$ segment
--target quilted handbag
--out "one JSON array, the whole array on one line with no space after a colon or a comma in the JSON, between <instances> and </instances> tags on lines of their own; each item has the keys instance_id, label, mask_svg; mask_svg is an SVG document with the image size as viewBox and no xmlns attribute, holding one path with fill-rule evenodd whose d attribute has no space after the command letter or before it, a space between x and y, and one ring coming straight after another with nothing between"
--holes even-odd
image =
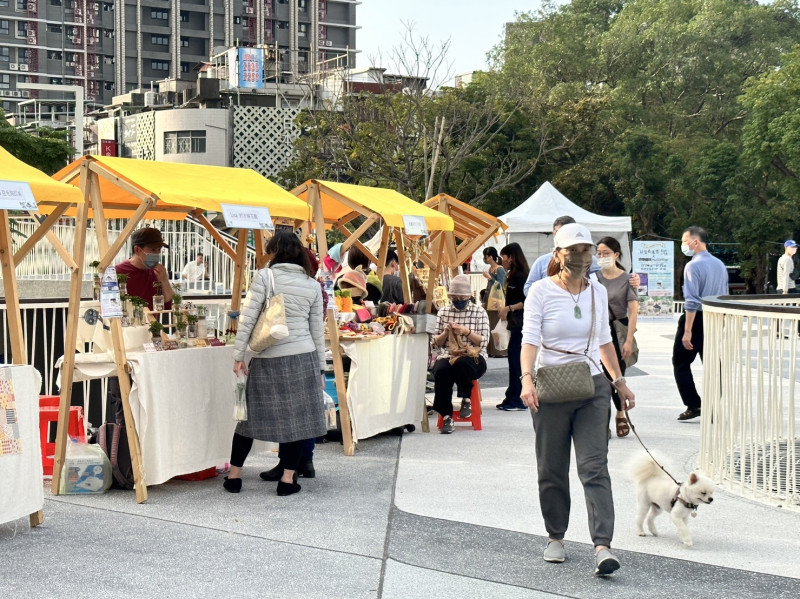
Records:
<instances>
[{"instance_id":1,"label":"quilted handbag","mask_svg":"<svg viewBox=\"0 0 800 599\"><path fill-rule=\"evenodd\" d=\"M263 309L251 332L249 343L250 348L256 353L260 353L272 345L278 340L287 337L289 333L286 320L283 294L275 294L274 278L271 270L267 267L268 288Z\"/></svg>"},{"instance_id":2,"label":"quilted handbag","mask_svg":"<svg viewBox=\"0 0 800 599\"><path fill-rule=\"evenodd\" d=\"M588 362L580 361L562 365L539 367L536 372L534 382L539 402L543 404L550 404L584 400L593 396L595 392L595 387L590 368ZM594 288L592 288L592 319L589 337L586 348L583 354L549 347L542 343L543 348L568 354L588 358L593 361L589 353L595 325L595 305Z\"/></svg>"}]
</instances>

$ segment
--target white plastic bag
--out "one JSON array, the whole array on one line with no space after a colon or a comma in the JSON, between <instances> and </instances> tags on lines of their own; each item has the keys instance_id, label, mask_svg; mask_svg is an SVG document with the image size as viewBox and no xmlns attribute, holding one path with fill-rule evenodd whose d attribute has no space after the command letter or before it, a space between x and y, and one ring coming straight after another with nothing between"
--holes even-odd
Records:
<instances>
[{"instance_id":1,"label":"white plastic bag","mask_svg":"<svg viewBox=\"0 0 800 599\"><path fill-rule=\"evenodd\" d=\"M323 391L324 411L326 424L328 430L335 430L338 428L337 421L337 411L336 406L331 396L327 392Z\"/></svg>"},{"instance_id":2,"label":"white plastic bag","mask_svg":"<svg viewBox=\"0 0 800 599\"><path fill-rule=\"evenodd\" d=\"M248 417L246 399L246 377L242 376L238 376L237 378L235 394L235 403L233 417L235 421L247 421Z\"/></svg>"},{"instance_id":3,"label":"white plastic bag","mask_svg":"<svg viewBox=\"0 0 800 599\"><path fill-rule=\"evenodd\" d=\"M105 493L110 487L112 483L112 473L110 461L100 445L81 443L73 439L68 443L66 449L65 462L62 473L59 491L63 494Z\"/></svg>"},{"instance_id":4,"label":"white plastic bag","mask_svg":"<svg viewBox=\"0 0 800 599\"><path fill-rule=\"evenodd\" d=\"M492 331L492 335L495 349L499 351L505 351L508 347L510 336L510 332L507 327L507 321L499 320Z\"/></svg>"}]
</instances>

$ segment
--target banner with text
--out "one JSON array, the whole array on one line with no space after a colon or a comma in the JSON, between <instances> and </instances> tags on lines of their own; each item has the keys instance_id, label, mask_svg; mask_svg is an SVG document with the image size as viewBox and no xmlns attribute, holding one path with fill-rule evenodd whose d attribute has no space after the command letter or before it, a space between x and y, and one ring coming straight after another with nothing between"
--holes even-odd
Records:
<instances>
[{"instance_id":1,"label":"banner with text","mask_svg":"<svg viewBox=\"0 0 800 599\"><path fill-rule=\"evenodd\" d=\"M640 317L672 318L672 306L674 298L674 243L670 241L633 241L632 256L633 271L639 273L641 280L639 289Z\"/></svg>"}]
</instances>

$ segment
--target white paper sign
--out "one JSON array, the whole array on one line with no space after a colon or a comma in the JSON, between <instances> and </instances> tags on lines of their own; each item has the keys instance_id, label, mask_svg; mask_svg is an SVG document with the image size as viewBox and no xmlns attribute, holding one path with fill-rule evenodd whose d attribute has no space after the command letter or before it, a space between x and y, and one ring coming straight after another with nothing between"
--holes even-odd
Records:
<instances>
[{"instance_id":1,"label":"white paper sign","mask_svg":"<svg viewBox=\"0 0 800 599\"><path fill-rule=\"evenodd\" d=\"M121 302L119 287L117 279L116 270L114 266L110 266L105 269L101 283L100 295L101 315L105 318L120 318L123 316Z\"/></svg>"},{"instance_id":2,"label":"white paper sign","mask_svg":"<svg viewBox=\"0 0 800 599\"><path fill-rule=\"evenodd\" d=\"M38 207L28 182L0 180L0 209L7 210L14 210L37 211Z\"/></svg>"},{"instance_id":3,"label":"white paper sign","mask_svg":"<svg viewBox=\"0 0 800 599\"><path fill-rule=\"evenodd\" d=\"M407 235L413 235L424 236L428 234L428 230L424 216L408 215L403 215L404 226L404 230Z\"/></svg>"},{"instance_id":4,"label":"white paper sign","mask_svg":"<svg viewBox=\"0 0 800 599\"><path fill-rule=\"evenodd\" d=\"M274 230L274 226L268 207L256 207L225 204L221 204L222 211L225 222L228 227L237 228Z\"/></svg>"}]
</instances>

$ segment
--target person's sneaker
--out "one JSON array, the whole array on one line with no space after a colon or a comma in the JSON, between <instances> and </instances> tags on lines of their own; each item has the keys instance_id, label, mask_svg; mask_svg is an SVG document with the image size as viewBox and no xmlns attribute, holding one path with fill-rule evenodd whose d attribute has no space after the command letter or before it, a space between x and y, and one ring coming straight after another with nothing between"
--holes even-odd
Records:
<instances>
[{"instance_id":1,"label":"person's sneaker","mask_svg":"<svg viewBox=\"0 0 800 599\"><path fill-rule=\"evenodd\" d=\"M452 417L444 417L443 422L441 430L441 434L451 434L454 430L454 423Z\"/></svg>"},{"instance_id":2,"label":"person's sneaker","mask_svg":"<svg viewBox=\"0 0 800 599\"><path fill-rule=\"evenodd\" d=\"M469 418L472 413L470 399L463 398L461 402L459 413L459 417L463 419Z\"/></svg>"},{"instance_id":3,"label":"person's sneaker","mask_svg":"<svg viewBox=\"0 0 800 599\"><path fill-rule=\"evenodd\" d=\"M518 404L503 403L503 404L498 405L498 409L505 411L525 411L528 409L522 403Z\"/></svg>"},{"instance_id":4,"label":"person's sneaker","mask_svg":"<svg viewBox=\"0 0 800 599\"><path fill-rule=\"evenodd\" d=\"M699 417L701 414L701 408L693 409L689 408L682 413L678 416L678 420L683 421L693 419Z\"/></svg>"},{"instance_id":5,"label":"person's sneaker","mask_svg":"<svg viewBox=\"0 0 800 599\"><path fill-rule=\"evenodd\" d=\"M565 561L566 554L564 546L562 541L555 540L553 541L548 541L543 557L544 561L552 563L561 563Z\"/></svg>"},{"instance_id":6,"label":"person's sneaker","mask_svg":"<svg viewBox=\"0 0 800 599\"><path fill-rule=\"evenodd\" d=\"M596 553L596 564L594 572L596 576L606 576L614 572L619 569L621 565L618 559L607 549L603 549Z\"/></svg>"}]
</instances>

